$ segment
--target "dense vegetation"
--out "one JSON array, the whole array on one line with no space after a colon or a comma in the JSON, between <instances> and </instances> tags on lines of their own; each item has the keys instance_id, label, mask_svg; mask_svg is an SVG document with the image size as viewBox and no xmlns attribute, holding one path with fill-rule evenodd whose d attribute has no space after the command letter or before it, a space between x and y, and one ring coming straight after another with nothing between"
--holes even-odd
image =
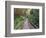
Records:
<instances>
[{"instance_id":1,"label":"dense vegetation","mask_svg":"<svg viewBox=\"0 0 46 38\"><path fill-rule=\"evenodd\" d=\"M15 19L14 22L14 29L19 29L17 28L22 29L23 28L22 23L23 25L23 20L24 20L23 16L15 16L14 19Z\"/></svg>"},{"instance_id":2,"label":"dense vegetation","mask_svg":"<svg viewBox=\"0 0 46 38\"><path fill-rule=\"evenodd\" d=\"M39 10L37 9L32 9L30 12L29 19L31 23L35 26L39 28Z\"/></svg>"}]
</instances>

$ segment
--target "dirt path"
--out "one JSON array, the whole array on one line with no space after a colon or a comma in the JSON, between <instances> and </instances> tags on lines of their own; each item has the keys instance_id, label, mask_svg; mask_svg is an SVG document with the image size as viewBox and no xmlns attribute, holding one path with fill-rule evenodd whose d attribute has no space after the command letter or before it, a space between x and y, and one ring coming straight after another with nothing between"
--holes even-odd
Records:
<instances>
[{"instance_id":1,"label":"dirt path","mask_svg":"<svg viewBox=\"0 0 46 38\"><path fill-rule=\"evenodd\" d=\"M23 29L34 29L34 28L30 23L28 20L28 18L27 18L24 20Z\"/></svg>"}]
</instances>

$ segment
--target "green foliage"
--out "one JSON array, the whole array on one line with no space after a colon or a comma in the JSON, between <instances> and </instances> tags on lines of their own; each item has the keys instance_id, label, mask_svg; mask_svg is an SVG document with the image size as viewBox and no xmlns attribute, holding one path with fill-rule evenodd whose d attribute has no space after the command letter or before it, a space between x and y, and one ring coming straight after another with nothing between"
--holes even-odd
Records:
<instances>
[{"instance_id":1,"label":"green foliage","mask_svg":"<svg viewBox=\"0 0 46 38\"><path fill-rule=\"evenodd\" d=\"M39 27L39 9L33 9L30 11L30 15L28 17L30 21L31 22L35 25Z\"/></svg>"},{"instance_id":2,"label":"green foliage","mask_svg":"<svg viewBox=\"0 0 46 38\"><path fill-rule=\"evenodd\" d=\"M22 24L23 24L24 17L22 16L15 16L14 19L14 29L22 29L23 28Z\"/></svg>"}]
</instances>

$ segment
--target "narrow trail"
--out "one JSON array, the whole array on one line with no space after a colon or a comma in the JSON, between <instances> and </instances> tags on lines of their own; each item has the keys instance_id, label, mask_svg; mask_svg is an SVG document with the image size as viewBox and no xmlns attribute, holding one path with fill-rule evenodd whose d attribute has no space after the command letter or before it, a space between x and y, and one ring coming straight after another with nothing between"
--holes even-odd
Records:
<instances>
[{"instance_id":1,"label":"narrow trail","mask_svg":"<svg viewBox=\"0 0 46 38\"><path fill-rule=\"evenodd\" d=\"M24 29L34 29L34 28L30 23L27 17L24 21L23 28Z\"/></svg>"}]
</instances>

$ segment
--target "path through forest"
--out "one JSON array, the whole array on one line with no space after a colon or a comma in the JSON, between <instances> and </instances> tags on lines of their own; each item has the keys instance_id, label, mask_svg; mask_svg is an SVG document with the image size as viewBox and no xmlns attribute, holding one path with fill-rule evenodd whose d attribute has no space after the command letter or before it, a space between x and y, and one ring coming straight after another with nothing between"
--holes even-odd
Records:
<instances>
[{"instance_id":1,"label":"path through forest","mask_svg":"<svg viewBox=\"0 0 46 38\"><path fill-rule=\"evenodd\" d=\"M30 23L27 17L24 21L23 28L24 29L34 29L34 28Z\"/></svg>"}]
</instances>

